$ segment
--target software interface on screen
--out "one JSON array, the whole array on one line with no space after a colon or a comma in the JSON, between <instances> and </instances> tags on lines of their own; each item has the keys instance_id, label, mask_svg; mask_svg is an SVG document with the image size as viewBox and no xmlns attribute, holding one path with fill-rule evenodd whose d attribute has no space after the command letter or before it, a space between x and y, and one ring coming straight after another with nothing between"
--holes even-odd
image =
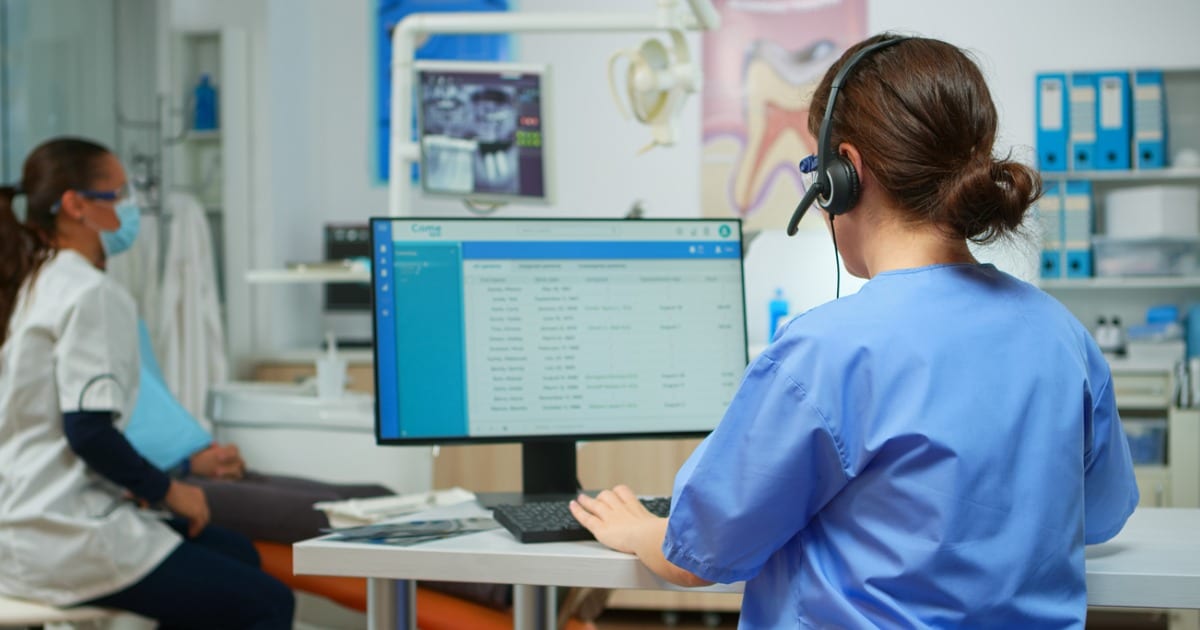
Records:
<instances>
[{"instance_id":1,"label":"software interface on screen","mask_svg":"<svg viewBox=\"0 0 1200 630\"><path fill-rule=\"evenodd\" d=\"M436 64L432 67L419 66L417 72L418 100L420 107L422 178L424 190L434 193L487 197L512 197L542 199L546 197L545 157L543 153L543 73L532 70L495 70L448 68Z\"/></svg>"},{"instance_id":2,"label":"software interface on screen","mask_svg":"<svg viewBox=\"0 0 1200 630\"><path fill-rule=\"evenodd\" d=\"M451 441L458 439L696 433L715 428L739 384L747 356L739 222L716 220L454 220L376 219L372 222L379 440Z\"/></svg>"}]
</instances>

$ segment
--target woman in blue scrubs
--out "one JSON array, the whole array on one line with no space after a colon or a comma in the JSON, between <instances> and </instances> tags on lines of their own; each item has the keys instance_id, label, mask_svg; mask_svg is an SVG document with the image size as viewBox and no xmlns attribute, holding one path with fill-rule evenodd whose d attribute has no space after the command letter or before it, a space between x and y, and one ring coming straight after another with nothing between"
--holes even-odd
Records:
<instances>
[{"instance_id":1,"label":"woman in blue scrubs","mask_svg":"<svg viewBox=\"0 0 1200 630\"><path fill-rule=\"evenodd\" d=\"M813 309L791 321L752 365L721 423L677 473L670 519L649 515L626 486L572 502L572 513L605 545L637 555L651 570L669 581L688 586L745 581L741 628L979 627L1082 627L1086 613L1083 546L1108 540L1120 530L1139 499L1114 399L1110 370L1088 332L1062 305L1033 286L975 260L967 244L989 242L1016 232L1042 188L1037 173L1015 161L993 157L998 114L977 65L956 47L936 40L882 35L850 48L825 76L814 93L808 127L815 135L826 125L830 147L856 172L858 194L846 207L826 206L828 190L820 192L821 207L849 272L869 280L858 293ZM826 113L836 79L836 106Z\"/></svg>"}]
</instances>

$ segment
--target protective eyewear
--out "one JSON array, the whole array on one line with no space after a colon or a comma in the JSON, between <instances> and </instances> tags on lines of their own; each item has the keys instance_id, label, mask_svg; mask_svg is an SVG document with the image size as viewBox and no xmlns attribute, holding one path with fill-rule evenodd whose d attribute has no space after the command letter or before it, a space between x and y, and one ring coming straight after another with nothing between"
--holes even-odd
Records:
<instances>
[{"instance_id":1,"label":"protective eyewear","mask_svg":"<svg viewBox=\"0 0 1200 630\"><path fill-rule=\"evenodd\" d=\"M132 195L131 187L127 184L118 189L112 190L73 189L75 193L89 200L111 202L116 204L129 199ZM50 214L56 214L61 208L61 201L54 204L50 209Z\"/></svg>"},{"instance_id":2,"label":"protective eyewear","mask_svg":"<svg viewBox=\"0 0 1200 630\"><path fill-rule=\"evenodd\" d=\"M804 158L798 163L798 167L801 177L802 193L808 192L816 178L816 172L818 165L818 159L816 155L809 155Z\"/></svg>"},{"instance_id":3,"label":"protective eyewear","mask_svg":"<svg viewBox=\"0 0 1200 630\"><path fill-rule=\"evenodd\" d=\"M84 197L91 200L108 201L118 203L130 198L131 194L130 186L127 184L118 189L108 191L85 189L76 189L75 192Z\"/></svg>"}]
</instances>

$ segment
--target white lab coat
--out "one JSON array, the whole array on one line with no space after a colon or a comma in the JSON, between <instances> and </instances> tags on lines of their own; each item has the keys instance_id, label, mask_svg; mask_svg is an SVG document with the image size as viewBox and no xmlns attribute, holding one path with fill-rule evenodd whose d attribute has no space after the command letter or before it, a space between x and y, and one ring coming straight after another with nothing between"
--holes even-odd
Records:
<instances>
[{"instance_id":1,"label":"white lab coat","mask_svg":"<svg viewBox=\"0 0 1200 630\"><path fill-rule=\"evenodd\" d=\"M133 302L126 291L73 250L62 250L42 266L33 283L26 282L10 321L6 339L0 347L0 594L63 606L114 593L142 579L175 549L182 539L160 521L138 510L119 487L92 472L67 444L63 427L63 413L82 411L114 411L127 420L136 396L138 369L137 325Z\"/></svg>"},{"instance_id":2,"label":"white lab coat","mask_svg":"<svg viewBox=\"0 0 1200 630\"><path fill-rule=\"evenodd\" d=\"M210 385L226 381L228 372L223 325L215 274L215 262L208 224L201 204L191 195L173 193L167 197L166 208L172 217L161 294L162 306L160 310L159 331L155 338L164 379L181 404L211 432L211 425L204 417L206 396Z\"/></svg>"}]
</instances>

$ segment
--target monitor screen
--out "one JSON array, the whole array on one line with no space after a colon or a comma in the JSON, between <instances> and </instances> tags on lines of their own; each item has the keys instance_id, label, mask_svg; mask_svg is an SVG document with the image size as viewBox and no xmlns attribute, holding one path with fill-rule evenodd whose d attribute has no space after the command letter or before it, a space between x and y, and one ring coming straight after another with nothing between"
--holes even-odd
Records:
<instances>
[{"instance_id":1,"label":"monitor screen","mask_svg":"<svg viewBox=\"0 0 1200 630\"><path fill-rule=\"evenodd\" d=\"M458 196L480 201L497 200L549 201L545 128L546 68L541 66L494 63L441 62L418 62L415 67L419 119L422 184L426 193Z\"/></svg>"},{"instance_id":2,"label":"monitor screen","mask_svg":"<svg viewBox=\"0 0 1200 630\"><path fill-rule=\"evenodd\" d=\"M394 444L620 438L701 435L715 428L739 385L747 360L740 221L736 220L449 219L372 219L373 280L378 442Z\"/></svg>"}]
</instances>

